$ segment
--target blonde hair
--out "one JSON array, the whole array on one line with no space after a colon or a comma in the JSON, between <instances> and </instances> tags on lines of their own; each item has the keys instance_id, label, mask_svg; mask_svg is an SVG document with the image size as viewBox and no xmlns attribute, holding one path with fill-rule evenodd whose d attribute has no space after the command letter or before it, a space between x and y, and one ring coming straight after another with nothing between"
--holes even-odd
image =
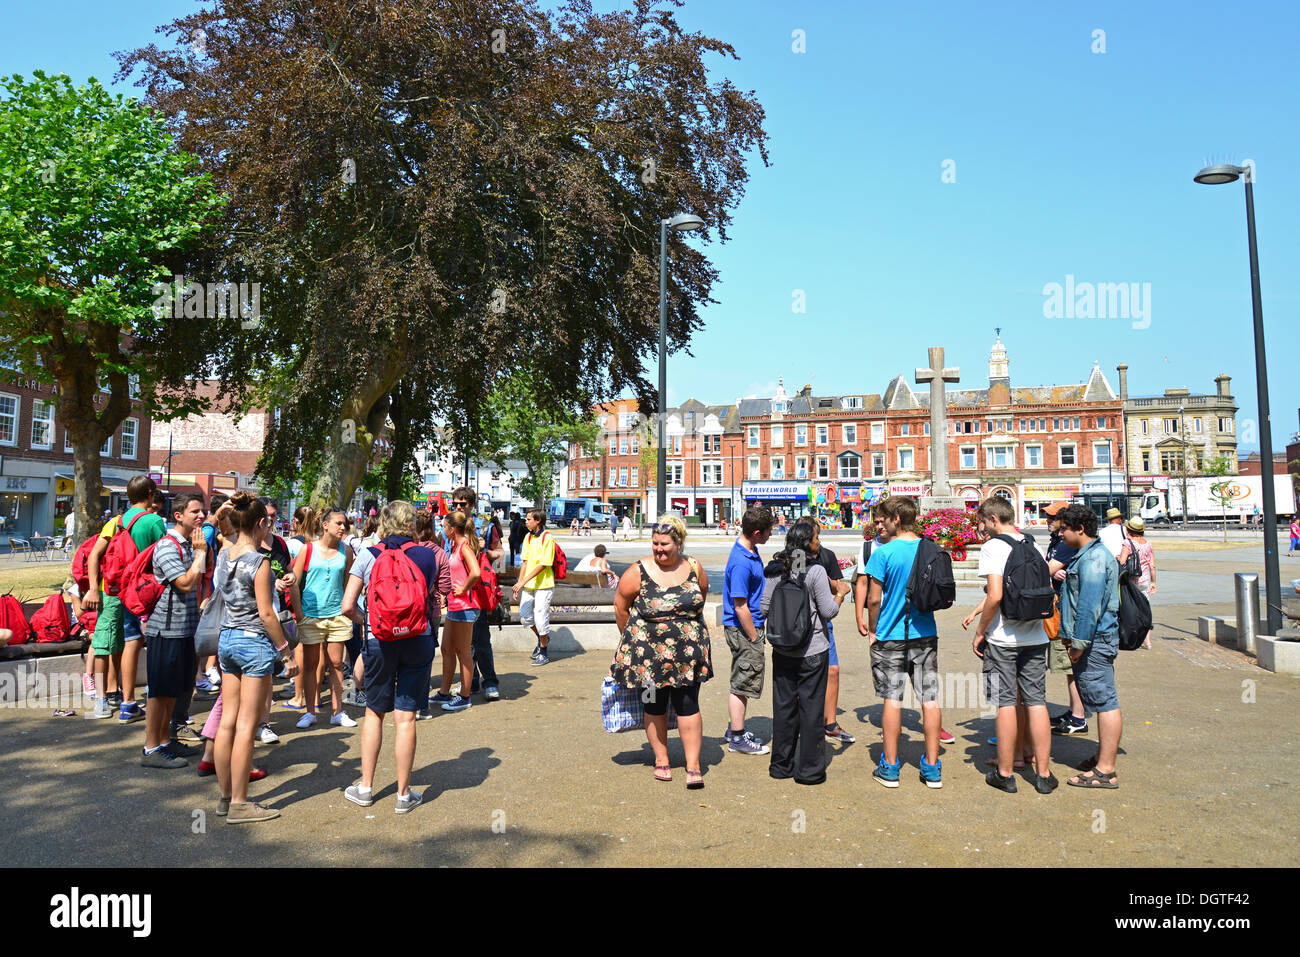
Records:
<instances>
[{"instance_id":1,"label":"blonde hair","mask_svg":"<svg viewBox=\"0 0 1300 957\"><path fill-rule=\"evenodd\" d=\"M451 525L459 535L464 537L472 552L476 554L482 549L477 536L475 522L464 512L456 511L447 513L444 520Z\"/></svg>"},{"instance_id":2,"label":"blonde hair","mask_svg":"<svg viewBox=\"0 0 1300 957\"><path fill-rule=\"evenodd\" d=\"M669 534L680 547L684 544L687 534L686 524L677 513L666 513L657 519L653 528L653 534ZM662 526L668 526L666 533Z\"/></svg>"},{"instance_id":3,"label":"blonde hair","mask_svg":"<svg viewBox=\"0 0 1300 957\"><path fill-rule=\"evenodd\" d=\"M379 518L378 531L378 538L383 539L395 535L401 535L410 536L415 529L416 517L416 510L413 504L404 500L394 500L386 504L381 511Z\"/></svg>"}]
</instances>

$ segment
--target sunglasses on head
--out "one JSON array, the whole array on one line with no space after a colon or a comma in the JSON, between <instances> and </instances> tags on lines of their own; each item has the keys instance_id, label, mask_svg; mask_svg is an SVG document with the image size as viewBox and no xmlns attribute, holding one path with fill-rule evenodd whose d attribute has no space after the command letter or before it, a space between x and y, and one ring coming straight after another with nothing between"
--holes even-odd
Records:
<instances>
[{"instance_id":1,"label":"sunglasses on head","mask_svg":"<svg viewBox=\"0 0 1300 957\"><path fill-rule=\"evenodd\" d=\"M653 534L667 534L675 536L676 532L675 526L666 522L653 525Z\"/></svg>"}]
</instances>

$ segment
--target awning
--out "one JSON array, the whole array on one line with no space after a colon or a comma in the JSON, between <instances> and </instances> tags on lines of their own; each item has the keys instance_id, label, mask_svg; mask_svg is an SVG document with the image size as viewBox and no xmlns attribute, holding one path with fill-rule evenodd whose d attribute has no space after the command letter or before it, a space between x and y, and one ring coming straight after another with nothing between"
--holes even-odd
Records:
<instances>
[{"instance_id":1,"label":"awning","mask_svg":"<svg viewBox=\"0 0 1300 957\"><path fill-rule=\"evenodd\" d=\"M113 494L126 494L126 486L115 487L103 486L101 488L100 495L103 496Z\"/></svg>"}]
</instances>

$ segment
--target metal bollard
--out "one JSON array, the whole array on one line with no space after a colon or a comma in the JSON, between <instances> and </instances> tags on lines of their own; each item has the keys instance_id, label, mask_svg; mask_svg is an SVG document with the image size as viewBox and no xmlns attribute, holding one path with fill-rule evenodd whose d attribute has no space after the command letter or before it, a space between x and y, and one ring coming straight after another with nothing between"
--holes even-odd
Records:
<instances>
[{"instance_id":1,"label":"metal bollard","mask_svg":"<svg viewBox=\"0 0 1300 957\"><path fill-rule=\"evenodd\" d=\"M1237 650L1255 654L1255 638L1261 632L1259 590L1259 576L1255 573L1236 573L1234 577L1235 589L1237 645Z\"/></svg>"}]
</instances>

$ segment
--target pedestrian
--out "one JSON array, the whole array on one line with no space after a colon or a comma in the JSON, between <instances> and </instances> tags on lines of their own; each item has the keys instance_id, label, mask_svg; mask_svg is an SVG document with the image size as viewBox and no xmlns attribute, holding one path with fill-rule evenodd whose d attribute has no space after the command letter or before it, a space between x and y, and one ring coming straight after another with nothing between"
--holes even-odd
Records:
<instances>
[{"instance_id":1,"label":"pedestrian","mask_svg":"<svg viewBox=\"0 0 1300 957\"><path fill-rule=\"evenodd\" d=\"M194 641L199 615L199 601L209 551L201 527L205 513L202 496L190 493L181 493L172 500L173 527L154 547L151 558L154 576L164 589L145 624L147 651L146 666L150 693L141 763L143 767L172 769L188 766L186 758L200 753L173 739L173 709L178 699L183 699L187 706L192 695L197 664Z\"/></svg>"},{"instance_id":2,"label":"pedestrian","mask_svg":"<svg viewBox=\"0 0 1300 957\"><path fill-rule=\"evenodd\" d=\"M712 677L709 637L702 617L708 590L708 576L696 560L685 556L682 551L687 534L684 522L676 515L667 515L653 527L651 555L639 560L620 578L614 604L616 620L622 638L610 670L616 682L627 687L648 689L643 695L646 733L654 755L654 778L666 782L672 779L667 749L667 709L670 703L675 711L684 752L687 789L704 787L700 758L703 730L698 698L701 684Z\"/></svg>"},{"instance_id":3,"label":"pedestrian","mask_svg":"<svg viewBox=\"0 0 1300 957\"><path fill-rule=\"evenodd\" d=\"M826 637L828 642L828 664L825 693L824 718L824 733L826 738L846 745L856 742L854 737L838 724L838 705L840 669L832 622L828 621L825 626ZM810 516L798 520L795 525L802 523L811 527L811 538L808 548L807 562L819 564L825 572L838 607L851 591L849 583L844 580L837 556L832 550L822 544L820 538L820 524L816 518Z\"/></svg>"},{"instance_id":4,"label":"pedestrian","mask_svg":"<svg viewBox=\"0 0 1300 957\"><path fill-rule=\"evenodd\" d=\"M121 582L103 580L103 566L112 540L118 533L129 534L137 552L142 552L166 534L165 522L152 509L156 485L147 475L136 475L127 484L128 508L120 515L109 520L101 530L99 538L88 557L89 590L82 600L83 609L98 613L92 645L96 657L95 678L97 693L92 718L109 718L113 714L106 690L106 670L111 657L119 682L118 721L124 724L145 719L145 711L135 700L135 684L143 635L139 619L125 608L117 595Z\"/></svg>"},{"instance_id":5,"label":"pedestrian","mask_svg":"<svg viewBox=\"0 0 1300 957\"><path fill-rule=\"evenodd\" d=\"M448 565L452 590L447 599L447 617L442 640L443 662L440 692L430 699L430 705L439 704L444 711L457 712L470 708L474 670L474 661L471 645L474 625L483 614L473 589L481 577L479 554L481 546L472 518L463 511L455 511L444 517L444 541L451 550ZM459 693L452 695L452 681L459 662L461 683Z\"/></svg>"},{"instance_id":6,"label":"pedestrian","mask_svg":"<svg viewBox=\"0 0 1300 957\"><path fill-rule=\"evenodd\" d=\"M801 587L800 601L808 601L811 627L808 641L800 647L779 650L774 646L772 662L773 724L769 775L775 779L795 778L796 783L815 786L826 781L825 739L833 737L824 721L828 698L827 686L831 637L830 625L848 591L847 583L835 588L823 563L818 561L812 545L818 530L814 522L799 520L786 536L784 548L764 567L765 585L759 606L766 621L779 585L786 579L796 579ZM854 739L845 732L849 744Z\"/></svg>"},{"instance_id":7,"label":"pedestrian","mask_svg":"<svg viewBox=\"0 0 1300 957\"><path fill-rule=\"evenodd\" d=\"M972 645L975 655L982 659L987 698L996 710L997 755L994 768L986 774L986 783L1009 793L1017 792L1013 763L1020 754L1033 763L1035 789L1042 794L1051 793L1059 785L1049 768L1051 737L1050 722L1046 701L1046 674L1048 639L1042 620L1025 620L1004 616L1003 603L1008 592L1006 571L1013 554L1017 565L1037 561L1045 591L1050 577L1045 560L1039 556L1030 537L1017 532L1013 524L1015 513L1013 506L1004 499L994 495L980 504L976 517L985 541L980 550L979 575L985 579L985 594ZM1028 755L1020 741L1026 736L1034 751Z\"/></svg>"},{"instance_id":8,"label":"pedestrian","mask_svg":"<svg viewBox=\"0 0 1300 957\"><path fill-rule=\"evenodd\" d=\"M1126 523L1129 547L1133 548L1137 553L1141 567L1141 575L1135 580L1138 587L1148 598L1156 592L1156 570L1153 546L1145 537L1145 523L1140 517L1134 517ZM1152 648L1149 630L1143 641L1143 649Z\"/></svg>"},{"instance_id":9,"label":"pedestrian","mask_svg":"<svg viewBox=\"0 0 1300 957\"><path fill-rule=\"evenodd\" d=\"M499 678L495 670L494 654L491 643L491 633L486 610L482 610L473 623L470 648L474 666L474 676L470 690L461 694L477 694L481 692L488 701L500 699ZM500 523L494 516L490 518L479 516L476 511L477 493L471 488L463 486L452 491L453 507L462 511L473 518L478 541L491 566L497 569L504 553Z\"/></svg>"},{"instance_id":10,"label":"pedestrian","mask_svg":"<svg viewBox=\"0 0 1300 957\"><path fill-rule=\"evenodd\" d=\"M532 629L538 641L531 660L534 665L549 664L549 612L555 588L554 566L555 558L555 545L549 534L544 531L545 513L538 507L527 512L528 533L524 540L522 552L523 566L512 592L513 601L519 606L520 622Z\"/></svg>"},{"instance_id":11,"label":"pedestrian","mask_svg":"<svg viewBox=\"0 0 1300 957\"><path fill-rule=\"evenodd\" d=\"M632 535L633 525L631 517L629 514L625 513L622 520L622 529L624 540L630 540Z\"/></svg>"},{"instance_id":12,"label":"pedestrian","mask_svg":"<svg viewBox=\"0 0 1300 957\"><path fill-rule=\"evenodd\" d=\"M294 622L291 607L291 590L296 580L292 572L293 559L287 541L278 534L278 507L273 499L264 496L259 499L267 513L268 529L259 546L270 565L275 583L272 600L278 616L282 633L288 638L294 634ZM299 664L286 689L290 700L287 706L297 711L306 707L301 672L301 663L295 646L295 660ZM279 737L270 724L272 691L269 685L257 740L265 744L279 743ZM289 643L296 646L296 640Z\"/></svg>"},{"instance_id":13,"label":"pedestrian","mask_svg":"<svg viewBox=\"0 0 1300 957\"><path fill-rule=\"evenodd\" d=\"M1115 763L1122 732L1122 721L1114 675L1114 663L1118 650L1119 567L1109 551L1096 539L1096 515L1084 506L1073 505L1061 513L1064 539L1078 551L1068 569L1061 603L1061 634L1072 644L1069 652L1085 709L1097 715L1099 745L1096 755L1078 765L1083 773L1066 780L1070 786L1113 789L1118 787Z\"/></svg>"},{"instance_id":14,"label":"pedestrian","mask_svg":"<svg viewBox=\"0 0 1300 957\"><path fill-rule=\"evenodd\" d=\"M575 572L590 572L598 574L605 587L616 587L619 580L618 576L613 573L606 558L607 552L605 544L596 544L592 553L582 558L574 569Z\"/></svg>"},{"instance_id":15,"label":"pedestrian","mask_svg":"<svg viewBox=\"0 0 1300 957\"><path fill-rule=\"evenodd\" d=\"M1118 509L1112 507L1105 512L1105 524L1101 529L1097 537L1115 559L1122 562L1121 553L1124 547L1125 538L1122 525L1124 521L1122 514Z\"/></svg>"},{"instance_id":16,"label":"pedestrian","mask_svg":"<svg viewBox=\"0 0 1300 957\"><path fill-rule=\"evenodd\" d=\"M1298 549L1300 549L1300 515L1297 515L1290 524L1290 547L1288 553L1288 558Z\"/></svg>"},{"instance_id":17,"label":"pedestrian","mask_svg":"<svg viewBox=\"0 0 1300 957\"><path fill-rule=\"evenodd\" d=\"M612 541L617 541L618 536L619 520L617 513L613 512L610 516L610 523L611 537Z\"/></svg>"},{"instance_id":18,"label":"pedestrian","mask_svg":"<svg viewBox=\"0 0 1300 957\"><path fill-rule=\"evenodd\" d=\"M1049 671L1065 675L1069 708L1054 721L1052 727L1053 735L1067 736L1087 733L1089 728L1068 652L1068 642L1061 638L1058 631L1058 638L1049 643L1048 660ZM1062 590L1069 564L1077 553L1065 540L1062 534L1061 514L1069 505L1068 501L1058 500L1052 502L1044 511L1048 521L1049 537L1046 556L1059 610Z\"/></svg>"},{"instance_id":19,"label":"pedestrian","mask_svg":"<svg viewBox=\"0 0 1300 957\"><path fill-rule=\"evenodd\" d=\"M346 800L363 807L372 806L374 777L382 742L382 727L385 716L391 712L394 720L397 791L395 813L408 813L421 803L422 795L410 787L416 747L416 714L428 699L431 666L438 641L428 614L429 603L437 600L437 562L432 550L415 544L416 509L409 501L393 500L382 508L377 529L379 543L361 551L351 566L343 600L343 613L365 629L364 645L366 710L362 730L361 779L344 790ZM415 623L417 632L400 637L387 632L394 618ZM396 586L396 580L416 580L415 596Z\"/></svg>"},{"instance_id":20,"label":"pedestrian","mask_svg":"<svg viewBox=\"0 0 1300 957\"><path fill-rule=\"evenodd\" d=\"M510 552L509 561L510 567L517 567L519 554L527 530L525 522L518 512L512 512L509 536L509 546Z\"/></svg>"},{"instance_id":21,"label":"pedestrian","mask_svg":"<svg viewBox=\"0 0 1300 957\"><path fill-rule=\"evenodd\" d=\"M765 506L746 509L740 524L741 531L729 554L724 574L723 601L723 618L724 634L731 656L728 728L724 736L730 751L754 755L769 754L770 747L745 728L748 699L761 697L766 669L764 619L761 603L765 586L764 565L758 550L770 537L774 521L771 512Z\"/></svg>"},{"instance_id":22,"label":"pedestrian","mask_svg":"<svg viewBox=\"0 0 1300 957\"><path fill-rule=\"evenodd\" d=\"M415 541L422 547L431 551L436 561L437 568L434 574L434 592L428 604L428 613L431 633L437 638L441 630L443 607L452 590L452 581L450 571L450 560L447 556L441 531L435 529L435 517L432 512L421 510L417 514ZM430 720L433 716L427 695L417 713L417 720ZM437 682L441 683L441 673L439 669ZM443 522L436 522L439 530ZM353 623L353 629L361 627ZM432 673L429 683L433 683Z\"/></svg>"},{"instance_id":23,"label":"pedestrian","mask_svg":"<svg viewBox=\"0 0 1300 957\"><path fill-rule=\"evenodd\" d=\"M220 797L216 814L226 816L228 824L264 821L279 817L280 811L248 801L247 787L252 766L253 747L269 690L274 662L278 657L290 677L298 668L282 629L274 600L275 582L270 562L262 548L272 526L264 503L242 489L231 496L230 522L237 535L234 544L221 551L214 574L214 588L222 594L223 606L218 654L224 676L222 684L222 713L214 750Z\"/></svg>"},{"instance_id":24,"label":"pedestrian","mask_svg":"<svg viewBox=\"0 0 1300 957\"><path fill-rule=\"evenodd\" d=\"M932 613L916 611L907 599L907 587L921 540L914 530L917 508L914 499L892 495L881 502L881 518L892 540L872 550L866 570L871 581L868 599L868 634L875 691L884 700L881 720L883 747L873 777L886 787L899 787L900 767L898 744L901 728L901 703L909 675L922 704L925 752L920 761L920 778L930 788L942 787L941 764L939 757L941 718L937 664L937 627Z\"/></svg>"}]
</instances>

